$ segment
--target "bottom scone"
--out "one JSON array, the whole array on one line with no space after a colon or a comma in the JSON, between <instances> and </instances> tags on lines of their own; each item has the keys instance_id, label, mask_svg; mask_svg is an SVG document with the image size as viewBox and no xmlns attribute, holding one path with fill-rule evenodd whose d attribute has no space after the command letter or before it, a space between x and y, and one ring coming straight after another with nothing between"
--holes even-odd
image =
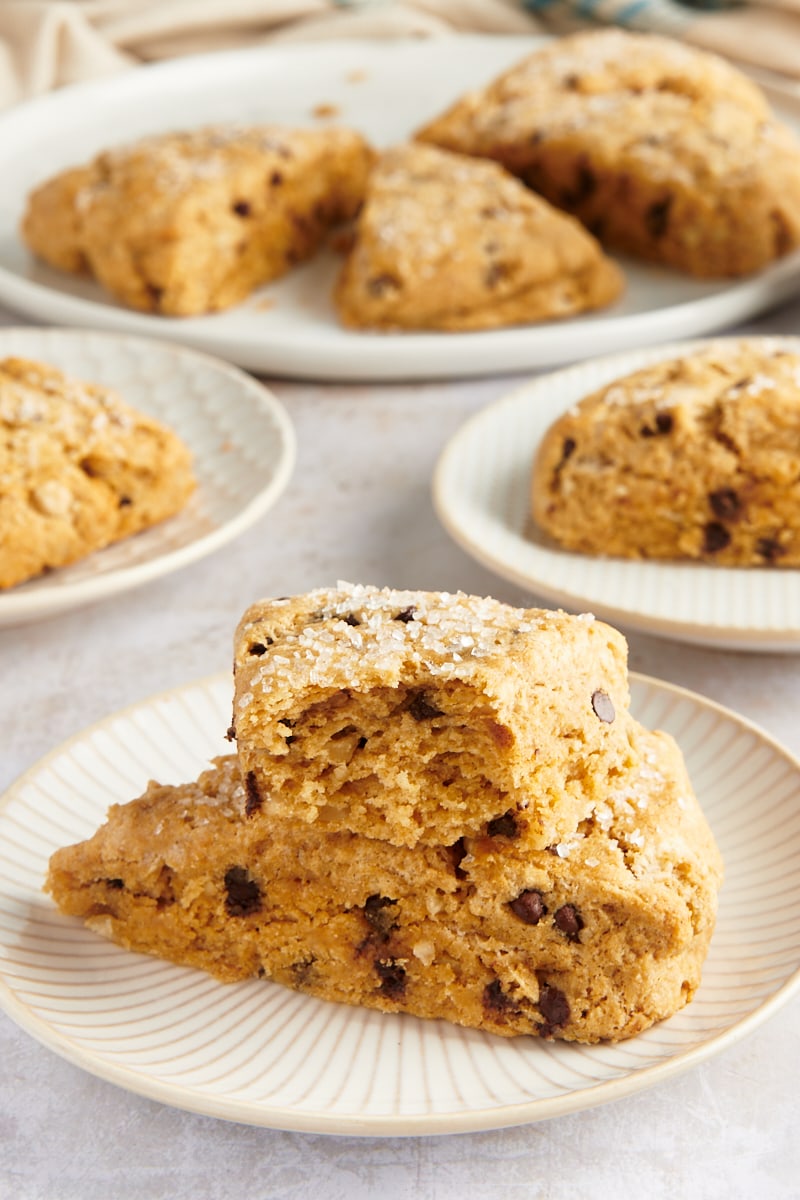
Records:
<instances>
[{"instance_id":1,"label":"bottom scone","mask_svg":"<svg viewBox=\"0 0 800 1200\"><path fill-rule=\"evenodd\" d=\"M140 800L111 808L107 822L90 840L54 853L46 886L61 909L125 947L205 969L226 982L260 975L321 998L453 1022L503 1035L530 1034L589 1043L631 1036L682 1007L695 993L714 924L722 862L675 745L665 734L637 733L630 767L574 833L548 849L532 849L509 818L494 819L480 833L449 846L419 845L411 850L351 833L333 833L264 816L243 820L246 798L235 757L220 759L194 783L173 788L152 784Z\"/></svg>"}]
</instances>

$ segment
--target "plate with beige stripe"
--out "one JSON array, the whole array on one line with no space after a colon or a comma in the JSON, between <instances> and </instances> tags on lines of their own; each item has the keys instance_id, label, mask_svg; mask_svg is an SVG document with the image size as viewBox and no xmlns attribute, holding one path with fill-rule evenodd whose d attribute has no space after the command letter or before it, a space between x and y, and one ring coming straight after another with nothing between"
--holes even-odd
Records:
<instances>
[{"instance_id":1,"label":"plate with beige stripe","mask_svg":"<svg viewBox=\"0 0 800 1200\"><path fill-rule=\"evenodd\" d=\"M88 837L103 820L108 805L138 796L151 777L171 784L195 777L211 757L229 749L222 736L230 715L231 677L220 675L162 694L106 719L55 750L18 781L0 803L0 1006L37 1040L80 1067L123 1088L180 1108L253 1125L301 1131L389 1136L482 1130L532 1122L630 1095L696 1066L749 1034L800 989L800 871L800 764L755 725L694 694L643 676L632 676L633 712L646 726L672 732L682 748L693 783L725 859L726 873L718 919L701 986L689 1006L668 1020L619 1045L582 1046L523 1037L507 1039L449 1024L323 1002L261 979L224 985L205 973L123 950L62 915L41 890L50 854L58 847Z\"/></svg>"}]
</instances>

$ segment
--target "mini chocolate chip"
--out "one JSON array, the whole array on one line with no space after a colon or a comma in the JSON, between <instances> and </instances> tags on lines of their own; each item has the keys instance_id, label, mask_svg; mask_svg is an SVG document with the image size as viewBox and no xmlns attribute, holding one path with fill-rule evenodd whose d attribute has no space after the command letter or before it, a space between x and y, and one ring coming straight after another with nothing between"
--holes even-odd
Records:
<instances>
[{"instance_id":1,"label":"mini chocolate chip","mask_svg":"<svg viewBox=\"0 0 800 1200\"><path fill-rule=\"evenodd\" d=\"M487 288L492 289L511 273L507 265L501 262L495 262L488 267L484 275L484 283Z\"/></svg>"},{"instance_id":2,"label":"mini chocolate chip","mask_svg":"<svg viewBox=\"0 0 800 1200\"><path fill-rule=\"evenodd\" d=\"M540 892L532 889L522 891L513 901L509 902L509 906L517 917L527 924L532 925L537 925L541 918L547 913L547 909L543 902L543 898Z\"/></svg>"},{"instance_id":3,"label":"mini chocolate chip","mask_svg":"<svg viewBox=\"0 0 800 1200\"><path fill-rule=\"evenodd\" d=\"M296 738L289 732L293 728L294 722L287 718L281 718L277 724L277 731L285 740L285 745L290 745Z\"/></svg>"},{"instance_id":4,"label":"mini chocolate chip","mask_svg":"<svg viewBox=\"0 0 800 1200\"><path fill-rule=\"evenodd\" d=\"M317 960L315 956L311 955L306 959L300 960L295 962L290 965L290 969L295 983L299 988L308 983L313 967Z\"/></svg>"},{"instance_id":5,"label":"mini chocolate chip","mask_svg":"<svg viewBox=\"0 0 800 1200\"><path fill-rule=\"evenodd\" d=\"M369 294L377 298L384 296L388 291L396 291L400 289L400 284L397 278L387 273L374 277L367 282L367 290Z\"/></svg>"},{"instance_id":6,"label":"mini chocolate chip","mask_svg":"<svg viewBox=\"0 0 800 1200\"><path fill-rule=\"evenodd\" d=\"M164 289L153 284L147 283L146 288L148 294L152 300L155 307L159 305L164 293Z\"/></svg>"},{"instance_id":7,"label":"mini chocolate chip","mask_svg":"<svg viewBox=\"0 0 800 1200\"><path fill-rule=\"evenodd\" d=\"M393 913L387 910L397 905L397 900L375 894L368 897L363 907L363 914L368 923L384 942L389 940L392 932L398 927L398 923L393 919Z\"/></svg>"},{"instance_id":8,"label":"mini chocolate chip","mask_svg":"<svg viewBox=\"0 0 800 1200\"><path fill-rule=\"evenodd\" d=\"M120 878L109 878L105 880L106 885L112 889L119 890L124 888L124 881Z\"/></svg>"},{"instance_id":9,"label":"mini chocolate chip","mask_svg":"<svg viewBox=\"0 0 800 1200\"><path fill-rule=\"evenodd\" d=\"M717 522L709 522L704 529L704 538L703 551L709 554L718 552L728 546L731 540L731 536L728 530L721 524Z\"/></svg>"},{"instance_id":10,"label":"mini chocolate chip","mask_svg":"<svg viewBox=\"0 0 800 1200\"><path fill-rule=\"evenodd\" d=\"M731 488L722 488L708 494L708 498L710 506L715 516L724 521L736 520L742 513L742 503L736 491Z\"/></svg>"},{"instance_id":11,"label":"mini chocolate chip","mask_svg":"<svg viewBox=\"0 0 800 1200\"><path fill-rule=\"evenodd\" d=\"M344 623L352 627L357 627L361 625L360 619L356 617L354 613L349 613L343 619Z\"/></svg>"},{"instance_id":12,"label":"mini chocolate chip","mask_svg":"<svg viewBox=\"0 0 800 1200\"><path fill-rule=\"evenodd\" d=\"M283 176L280 171L274 170L270 177L270 184L273 186L280 186L283 182Z\"/></svg>"},{"instance_id":13,"label":"mini chocolate chip","mask_svg":"<svg viewBox=\"0 0 800 1200\"><path fill-rule=\"evenodd\" d=\"M89 458L82 459L79 464L80 468L88 477L92 478L96 477L98 473L93 464Z\"/></svg>"},{"instance_id":14,"label":"mini chocolate chip","mask_svg":"<svg viewBox=\"0 0 800 1200\"><path fill-rule=\"evenodd\" d=\"M569 941L579 942L579 934L584 925L583 921L575 907L569 903L559 908L554 915L554 922L561 931L566 934Z\"/></svg>"},{"instance_id":15,"label":"mini chocolate chip","mask_svg":"<svg viewBox=\"0 0 800 1200\"><path fill-rule=\"evenodd\" d=\"M406 973L405 968L393 959L386 961L375 959L374 966L381 980L380 992L390 999L397 1000L403 997L406 987Z\"/></svg>"},{"instance_id":16,"label":"mini chocolate chip","mask_svg":"<svg viewBox=\"0 0 800 1200\"><path fill-rule=\"evenodd\" d=\"M768 562L773 562L787 552L785 549L775 538L764 537L757 540L756 545L756 552Z\"/></svg>"},{"instance_id":17,"label":"mini chocolate chip","mask_svg":"<svg viewBox=\"0 0 800 1200\"><path fill-rule=\"evenodd\" d=\"M504 993L499 979L494 979L491 983L487 984L482 995L482 1001L485 1008L490 1012L515 1014L519 1012L518 1008L506 993Z\"/></svg>"},{"instance_id":18,"label":"mini chocolate chip","mask_svg":"<svg viewBox=\"0 0 800 1200\"><path fill-rule=\"evenodd\" d=\"M540 1033L544 1036L548 1036L553 1032L566 1024L570 1017L570 1011L569 1004L564 993L559 989L553 986L545 984L540 989L537 1006L547 1024L540 1026Z\"/></svg>"},{"instance_id":19,"label":"mini chocolate chip","mask_svg":"<svg viewBox=\"0 0 800 1200\"><path fill-rule=\"evenodd\" d=\"M243 916L259 911L261 907L261 891L257 882L251 878L247 870L239 866L235 866L228 869L224 877L224 883L226 891L225 907L230 916Z\"/></svg>"},{"instance_id":20,"label":"mini chocolate chip","mask_svg":"<svg viewBox=\"0 0 800 1200\"><path fill-rule=\"evenodd\" d=\"M487 833L489 837L502 836L511 839L516 838L519 832L517 822L513 811L509 810L504 814L488 822L487 827Z\"/></svg>"},{"instance_id":21,"label":"mini chocolate chip","mask_svg":"<svg viewBox=\"0 0 800 1200\"><path fill-rule=\"evenodd\" d=\"M671 432L673 428L674 420L672 414L663 411L656 414L655 421L658 432L662 434L667 434Z\"/></svg>"},{"instance_id":22,"label":"mini chocolate chip","mask_svg":"<svg viewBox=\"0 0 800 1200\"><path fill-rule=\"evenodd\" d=\"M225 737L227 741L232 742L236 740L236 732L235 725L231 724L228 728L226 732Z\"/></svg>"},{"instance_id":23,"label":"mini chocolate chip","mask_svg":"<svg viewBox=\"0 0 800 1200\"><path fill-rule=\"evenodd\" d=\"M261 808L262 802L262 798L259 790L255 772L251 770L246 773L245 780L246 799L245 810L245 815L250 816Z\"/></svg>"},{"instance_id":24,"label":"mini chocolate chip","mask_svg":"<svg viewBox=\"0 0 800 1200\"><path fill-rule=\"evenodd\" d=\"M448 848L452 856L454 875L459 879L463 879L467 878L467 872L460 866L467 853L465 842L463 836Z\"/></svg>"},{"instance_id":25,"label":"mini chocolate chip","mask_svg":"<svg viewBox=\"0 0 800 1200\"><path fill-rule=\"evenodd\" d=\"M118 502L118 507L121 508L132 506L133 502L131 498L126 495L121 495Z\"/></svg>"},{"instance_id":26,"label":"mini chocolate chip","mask_svg":"<svg viewBox=\"0 0 800 1200\"><path fill-rule=\"evenodd\" d=\"M603 722L610 723L615 720L615 710L613 702L610 697L605 691L599 689L592 693L591 701L593 710L598 718Z\"/></svg>"},{"instance_id":27,"label":"mini chocolate chip","mask_svg":"<svg viewBox=\"0 0 800 1200\"><path fill-rule=\"evenodd\" d=\"M574 438L568 437L563 441L561 460L561 464L565 463L575 451L577 444Z\"/></svg>"},{"instance_id":28,"label":"mini chocolate chip","mask_svg":"<svg viewBox=\"0 0 800 1200\"><path fill-rule=\"evenodd\" d=\"M669 195L664 198L651 204L645 214L645 226L651 237L657 240L663 237L667 232L671 207L673 203L673 197Z\"/></svg>"},{"instance_id":29,"label":"mini chocolate chip","mask_svg":"<svg viewBox=\"0 0 800 1200\"><path fill-rule=\"evenodd\" d=\"M248 651L250 655L261 656L266 652L268 646L274 644L272 638L266 636L264 642L255 642L251 644Z\"/></svg>"},{"instance_id":30,"label":"mini chocolate chip","mask_svg":"<svg viewBox=\"0 0 800 1200\"><path fill-rule=\"evenodd\" d=\"M366 736L362 736L358 738L357 747L362 750L367 744L368 740Z\"/></svg>"},{"instance_id":31,"label":"mini chocolate chip","mask_svg":"<svg viewBox=\"0 0 800 1200\"><path fill-rule=\"evenodd\" d=\"M238 201L232 205L232 211L237 215L241 217L248 217L251 213L251 207L249 203L245 201Z\"/></svg>"},{"instance_id":32,"label":"mini chocolate chip","mask_svg":"<svg viewBox=\"0 0 800 1200\"><path fill-rule=\"evenodd\" d=\"M585 159L578 166L574 187L563 194L564 203L572 207L581 204L590 198L597 188L597 178Z\"/></svg>"},{"instance_id":33,"label":"mini chocolate chip","mask_svg":"<svg viewBox=\"0 0 800 1200\"><path fill-rule=\"evenodd\" d=\"M394 620L404 623L408 623L415 619L416 607L412 605L402 610L393 617Z\"/></svg>"},{"instance_id":34,"label":"mini chocolate chip","mask_svg":"<svg viewBox=\"0 0 800 1200\"><path fill-rule=\"evenodd\" d=\"M443 711L430 702L425 693L421 691L418 691L413 693L411 698L406 707L413 719L419 722L441 716L445 715Z\"/></svg>"},{"instance_id":35,"label":"mini chocolate chip","mask_svg":"<svg viewBox=\"0 0 800 1200\"><path fill-rule=\"evenodd\" d=\"M564 77L563 82L564 86L569 90L578 90L580 83L580 76L574 73L570 73Z\"/></svg>"}]
</instances>

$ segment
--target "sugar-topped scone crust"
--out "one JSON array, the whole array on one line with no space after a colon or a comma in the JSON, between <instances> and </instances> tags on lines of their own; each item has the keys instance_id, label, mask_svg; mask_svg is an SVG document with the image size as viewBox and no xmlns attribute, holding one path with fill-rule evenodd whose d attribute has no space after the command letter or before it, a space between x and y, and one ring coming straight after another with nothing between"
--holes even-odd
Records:
<instances>
[{"instance_id":1,"label":"sugar-topped scone crust","mask_svg":"<svg viewBox=\"0 0 800 1200\"><path fill-rule=\"evenodd\" d=\"M293 598L263 601L247 610L237 632L233 730L253 809L331 830L347 830L401 845L448 844L496 819L523 828L532 845L542 849L576 827L596 799L595 789L633 762L625 641L619 633L590 616L514 608L489 598L344 585Z\"/></svg>"},{"instance_id":2,"label":"sugar-topped scone crust","mask_svg":"<svg viewBox=\"0 0 800 1200\"><path fill-rule=\"evenodd\" d=\"M87 166L65 171L33 191L22 224L23 239L40 258L65 271L88 271L113 294L132 308L172 315L188 315L227 308L241 301L257 286L279 276L315 252L332 224L353 217L361 202L373 154L359 134L346 129L305 130L232 126L155 136L99 155Z\"/></svg>"},{"instance_id":3,"label":"sugar-topped scone crust","mask_svg":"<svg viewBox=\"0 0 800 1200\"><path fill-rule=\"evenodd\" d=\"M739 276L755 271L800 244L800 146L792 133L773 116L760 89L724 60L669 39L617 30L583 32L553 42L506 72L485 88L467 95L418 134L421 139L455 151L493 158L555 204L577 215L604 243L645 258L666 263L702 277Z\"/></svg>"},{"instance_id":4,"label":"sugar-topped scone crust","mask_svg":"<svg viewBox=\"0 0 800 1200\"><path fill-rule=\"evenodd\" d=\"M580 224L534 195L498 165L420 145L405 145L385 153L371 174L364 206L357 221L354 244L344 265L334 296L343 323L362 328L463 330L484 329L568 316L611 303L622 290L622 274Z\"/></svg>"},{"instance_id":5,"label":"sugar-topped scone crust","mask_svg":"<svg viewBox=\"0 0 800 1200\"><path fill-rule=\"evenodd\" d=\"M152 784L140 800L111 809L107 823L88 841L54 854L46 886L62 909L123 946L206 969L225 982L260 975L324 999L453 1021L503 1035L528 1034L585 1042L627 1037L670 1015L692 999L714 925L721 863L707 824L693 795L679 752L669 737L636 729L633 736L636 766L605 782L586 818L551 850L534 850L525 834L487 829L452 846L419 845L413 849L250 810L250 796L233 757L219 761L195 783L175 788Z\"/></svg>"},{"instance_id":6,"label":"sugar-topped scone crust","mask_svg":"<svg viewBox=\"0 0 800 1200\"><path fill-rule=\"evenodd\" d=\"M574 406L550 427L537 452L532 481L532 510L538 526L567 548L588 553L659 559L697 559L728 566L800 566L800 356L785 351L766 339L718 341L708 348L647 367L610 383Z\"/></svg>"},{"instance_id":7,"label":"sugar-topped scone crust","mask_svg":"<svg viewBox=\"0 0 800 1200\"><path fill-rule=\"evenodd\" d=\"M180 510L195 487L190 452L172 431L152 418L125 405L111 389L70 378L53 367L11 357L0 364L0 587L8 588L51 568L61 567L115 541L160 522Z\"/></svg>"}]
</instances>

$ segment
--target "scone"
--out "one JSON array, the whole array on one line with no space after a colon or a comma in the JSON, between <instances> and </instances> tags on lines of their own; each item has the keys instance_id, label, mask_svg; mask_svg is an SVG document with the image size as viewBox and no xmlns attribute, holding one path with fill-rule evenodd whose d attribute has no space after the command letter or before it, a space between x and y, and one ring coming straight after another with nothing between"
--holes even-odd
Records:
<instances>
[{"instance_id":1,"label":"scone","mask_svg":"<svg viewBox=\"0 0 800 1200\"><path fill-rule=\"evenodd\" d=\"M226 982L258 975L325 999L450 1021L507 1036L521 1033L584 1042L625 1038L674 1013L692 998L714 925L722 865L672 739L635 730L636 766L611 780L577 829L550 850L532 849L525 838L487 829L452 846L419 844L414 849L265 813L247 815L250 798L234 758L220 760L194 784L171 788L152 784L140 800L111 809L107 823L87 842L60 850L52 857L47 886L60 908L123 946L205 969Z\"/></svg>"},{"instance_id":2,"label":"scone","mask_svg":"<svg viewBox=\"0 0 800 1200\"><path fill-rule=\"evenodd\" d=\"M418 133L419 139L456 151L495 159L553 203L575 214L598 238L609 246L704 277L740 276L758 270L800 244L800 146L792 133L774 118L760 89L724 60L665 38L610 29L576 34L548 44L484 88L467 95Z\"/></svg>"},{"instance_id":3,"label":"scone","mask_svg":"<svg viewBox=\"0 0 800 1200\"><path fill-rule=\"evenodd\" d=\"M301 130L230 126L161 135L100 154L90 164L61 173L32 192L22 224L22 236L33 252L55 267L69 271L87 271L122 302L136 309L170 315L191 315L223 309L242 301L255 287L276 278L315 252L332 224L352 218L361 203L373 154L362 137L349 129Z\"/></svg>"},{"instance_id":4,"label":"scone","mask_svg":"<svg viewBox=\"0 0 800 1200\"><path fill-rule=\"evenodd\" d=\"M608 384L573 407L551 426L540 445L533 470L532 507L536 523L564 547L581 552L645 559L692 559L733 566L800 566L800 356L776 348L772 342L755 339L722 341L678 359L660 362Z\"/></svg>"},{"instance_id":5,"label":"scone","mask_svg":"<svg viewBox=\"0 0 800 1200\"><path fill-rule=\"evenodd\" d=\"M489 598L344 585L292 598L260 602L246 611L236 634L234 715L231 736L235 736L251 810L324 829L354 832L400 845L450 844L485 827L524 830L530 845L540 848L558 842L587 815L608 778L627 770L632 760L626 645L620 634L592 617L514 608Z\"/></svg>"},{"instance_id":6,"label":"scone","mask_svg":"<svg viewBox=\"0 0 800 1200\"><path fill-rule=\"evenodd\" d=\"M111 389L73 379L51 366L15 358L0 361L0 585L6 589L52 568L61 567L111 543L159 522L181 510L195 486L190 452L177 435L156 420L125 405Z\"/></svg>"},{"instance_id":7,"label":"scone","mask_svg":"<svg viewBox=\"0 0 800 1200\"><path fill-rule=\"evenodd\" d=\"M569 316L612 303L622 289L622 273L603 253L597 242L575 221L536 196L496 164L419 145L408 145L386 152L373 171L356 228L354 244L345 263L334 296L342 323L356 328L389 329L478 330Z\"/></svg>"}]
</instances>

